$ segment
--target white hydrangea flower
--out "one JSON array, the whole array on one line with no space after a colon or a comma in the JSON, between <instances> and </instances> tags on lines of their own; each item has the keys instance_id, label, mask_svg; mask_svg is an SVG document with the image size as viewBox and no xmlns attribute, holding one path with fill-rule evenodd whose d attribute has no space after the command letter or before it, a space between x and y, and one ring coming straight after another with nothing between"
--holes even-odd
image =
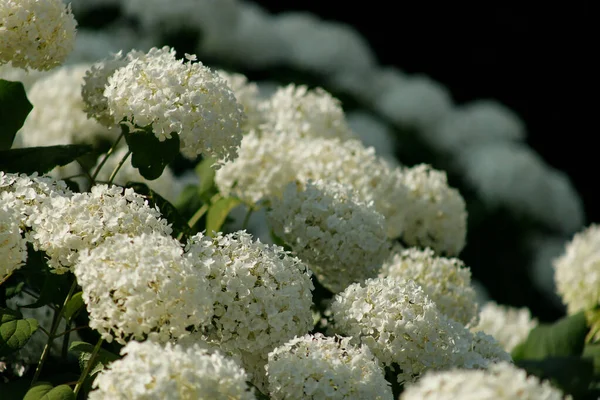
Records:
<instances>
[{"instance_id":1,"label":"white hydrangea flower","mask_svg":"<svg viewBox=\"0 0 600 400\"><path fill-rule=\"evenodd\" d=\"M70 7L61 0L3 0L0 4L0 64L11 62L13 66L25 69L48 70L62 64L74 47L77 24Z\"/></svg>"},{"instance_id":2,"label":"white hydrangea flower","mask_svg":"<svg viewBox=\"0 0 600 400\"><path fill-rule=\"evenodd\" d=\"M350 338L336 337L326 337L321 334L316 334L295 338L272 351L269 355L269 361L266 367L269 384L269 395L276 400L303 400L308 398L329 399L356 399L391 400L393 397L390 385L385 379L383 370L367 346L355 346L350 343Z\"/></svg>"},{"instance_id":3,"label":"white hydrangea flower","mask_svg":"<svg viewBox=\"0 0 600 400\"><path fill-rule=\"evenodd\" d=\"M183 254L183 249L180 243L171 237L156 233L148 234L142 233L137 236L118 234L110 237L97 247L82 253L73 270L83 293L83 298L90 317L90 327L98 331L105 340L125 344L128 339L141 340L147 336L152 340L164 342L190 334L187 328L209 324L213 313L214 294L209 290L207 278L208 269L193 265Z\"/></svg>"},{"instance_id":4,"label":"white hydrangea flower","mask_svg":"<svg viewBox=\"0 0 600 400\"><path fill-rule=\"evenodd\" d=\"M38 176L36 173L30 176L25 174L7 173L0 171L0 201L3 206L11 211L15 216L19 216L19 222L21 229L31 226L31 219L36 217L48 207L47 200L57 197L68 197L72 196L72 192L67 187L64 181L58 181L53 178L46 176Z\"/></svg>"},{"instance_id":5,"label":"white hydrangea flower","mask_svg":"<svg viewBox=\"0 0 600 400\"><path fill-rule=\"evenodd\" d=\"M304 85L298 86L291 84L281 88L266 101L261 103L260 108L266 121L261 129L271 132L279 132L294 133L304 137L339 138L344 140L357 138L349 128L346 121L344 112L339 101L323 89L319 88L310 90Z\"/></svg>"},{"instance_id":6,"label":"white hydrangea flower","mask_svg":"<svg viewBox=\"0 0 600 400\"><path fill-rule=\"evenodd\" d=\"M249 82L245 75L237 73L229 73L220 69L217 72L227 83L233 92L237 100L242 106L245 114L247 118L246 119L242 126L244 134L248 132L252 129L256 129L264 123L264 118L263 113L258 109L261 102L260 93L257 83Z\"/></svg>"},{"instance_id":7,"label":"white hydrangea flower","mask_svg":"<svg viewBox=\"0 0 600 400\"><path fill-rule=\"evenodd\" d=\"M528 376L525 370L520 369L509 362L496 363L485 370L462 370L458 369L441 372L427 372L417 383L407 386L399 400L452 400L456 399L467 400L556 400L571 399L571 396L564 396L560 390L554 387L547 381L540 381L536 376Z\"/></svg>"},{"instance_id":8,"label":"white hydrangea flower","mask_svg":"<svg viewBox=\"0 0 600 400\"><path fill-rule=\"evenodd\" d=\"M150 49L146 54L138 52L130 53L130 62L125 66L118 69L109 77L104 94L107 100L108 107L115 123L119 123L124 120L139 127L151 126L156 137L161 141L171 138L172 133L178 133L180 140L180 149L183 155L189 158L194 158L200 154L215 158L221 162L236 158L242 135L241 127L245 119L242 106L238 103L233 92L222 77L199 62L192 63L196 56L188 56L188 62L175 59L175 50L168 47Z\"/></svg>"},{"instance_id":9,"label":"white hydrangea flower","mask_svg":"<svg viewBox=\"0 0 600 400\"><path fill-rule=\"evenodd\" d=\"M233 361L218 353L211 353L199 346L189 346L183 347L170 344L162 345L148 341L141 343L131 340L121 351L123 358L113 362L95 378L93 388L89 395L89 400L184 400L188 399L207 400L255 400L254 392L248 387L246 372Z\"/></svg>"},{"instance_id":10,"label":"white hydrangea flower","mask_svg":"<svg viewBox=\"0 0 600 400\"><path fill-rule=\"evenodd\" d=\"M380 93L376 101L375 106L383 115L400 126L415 129L420 133L434 128L439 121L452 111L453 106L450 92L439 83L425 76L410 76L404 81L388 87Z\"/></svg>"},{"instance_id":11,"label":"white hydrangea flower","mask_svg":"<svg viewBox=\"0 0 600 400\"><path fill-rule=\"evenodd\" d=\"M405 229L402 235L404 242L410 246L429 247L437 252L455 256L464 248L466 239L467 219L466 205L464 200L457 190L449 186L445 172L436 170L427 165L422 164L414 167L405 169L400 176L402 184L408 189L409 193L406 206L409 210L405 212Z\"/></svg>"},{"instance_id":12,"label":"white hydrangea flower","mask_svg":"<svg viewBox=\"0 0 600 400\"><path fill-rule=\"evenodd\" d=\"M525 136L525 127L523 121L510 109L497 102L488 100L479 100L456 108L444 118L440 122L432 131L427 132L429 136L429 143L441 150L453 153L458 153L465 151L465 147L486 143L511 142L523 140Z\"/></svg>"},{"instance_id":13,"label":"white hydrangea flower","mask_svg":"<svg viewBox=\"0 0 600 400\"><path fill-rule=\"evenodd\" d=\"M112 182L117 185L125 185L129 182L140 182L145 184L151 189L173 204L178 198L184 186L178 181L169 167L166 167L160 177L154 180L148 180L141 175L138 169L131 165L131 156L122 166ZM96 182L107 182L110 176L115 168L129 150L127 147L121 147L110 155L102 168L96 178ZM101 155L98 159L98 164L103 160L105 155ZM91 171L96 169L97 164Z\"/></svg>"},{"instance_id":14,"label":"white hydrangea flower","mask_svg":"<svg viewBox=\"0 0 600 400\"><path fill-rule=\"evenodd\" d=\"M14 271L20 268L27 261L27 254L26 241L22 235L21 224L19 218L14 214L14 210L7 207L3 203L0 207L0 261L0 283Z\"/></svg>"},{"instance_id":15,"label":"white hydrangea flower","mask_svg":"<svg viewBox=\"0 0 600 400\"><path fill-rule=\"evenodd\" d=\"M436 305L415 282L397 278L376 278L352 285L336 296L331 307L334 320L334 328L337 333L352 337L369 347L373 353L386 366L397 365L400 369L398 376L398 382L410 381L415 379L426 370L448 369L453 367L482 368L499 359L510 359L509 355L503 352L499 344L494 345L493 338L475 338L467 328L440 312Z\"/></svg>"},{"instance_id":16,"label":"white hydrangea flower","mask_svg":"<svg viewBox=\"0 0 600 400\"><path fill-rule=\"evenodd\" d=\"M554 261L556 287L558 292L567 308L568 314L573 314L583 310L589 310L600 304L600 225L592 224L584 230L576 234L571 242L567 243L563 254Z\"/></svg>"},{"instance_id":17,"label":"white hydrangea flower","mask_svg":"<svg viewBox=\"0 0 600 400\"><path fill-rule=\"evenodd\" d=\"M387 257L390 247L385 230L384 216L375 211L371 204L362 202L351 187L331 181L308 181L303 189L295 183L289 183L281 199L274 199L269 217L269 221L274 233L285 241L301 259L308 263L323 285L333 292L338 293L352 283L375 277L382 263Z\"/></svg>"},{"instance_id":18,"label":"white hydrangea flower","mask_svg":"<svg viewBox=\"0 0 600 400\"><path fill-rule=\"evenodd\" d=\"M493 207L502 206L508 207L516 212L530 216L551 228L567 234L575 232L582 227L584 220L583 205L570 180L563 172L553 169L546 165L539 155L529 148L520 143L506 143L475 146L461 153L458 161L466 180L486 203Z\"/></svg>"},{"instance_id":19,"label":"white hydrangea flower","mask_svg":"<svg viewBox=\"0 0 600 400\"><path fill-rule=\"evenodd\" d=\"M116 138L118 131L103 126L93 119L89 119L84 110L84 104L81 94L81 87L85 73L91 66L87 64L80 64L58 68L35 82L27 94L34 107L18 134L22 136L22 147L29 147L59 145L79 143L93 144L102 139L112 141Z\"/></svg>"},{"instance_id":20,"label":"white hydrangea flower","mask_svg":"<svg viewBox=\"0 0 600 400\"><path fill-rule=\"evenodd\" d=\"M220 349L227 353L240 354L247 372L254 374L253 381L259 385L264 378L262 367L266 364L268 353L276 347L295 337L306 334L312 327L312 315L311 311L313 286L307 266L280 247L266 245L258 241L254 242L249 234L243 231L225 235L220 232L213 238L198 234L188 240L187 255L193 264L200 268L206 268L210 270L208 277L212 293L216 296L214 317L211 325L203 331L206 342L219 344Z\"/></svg>"},{"instance_id":21,"label":"white hydrangea flower","mask_svg":"<svg viewBox=\"0 0 600 400\"><path fill-rule=\"evenodd\" d=\"M454 258L437 257L431 249L420 250L415 248L403 249L398 248L394 250L381 268L380 277L402 278L407 280L411 279L421 286L426 294L435 302L440 311L456 321L466 325L476 321L478 313L478 305L476 301L476 293L471 284L471 271L461 260Z\"/></svg>"},{"instance_id":22,"label":"white hydrangea flower","mask_svg":"<svg viewBox=\"0 0 600 400\"><path fill-rule=\"evenodd\" d=\"M77 193L69 197L50 197L41 211L31 218L32 231L30 235L34 248L45 251L48 257L48 264L55 273L64 273L78 261L79 252L96 247L109 237L119 234L135 236L145 233L159 233L168 236L172 231L168 221L162 219L159 209L150 207L144 197L136 193L131 189L124 189L117 186L98 185L91 188L91 193Z\"/></svg>"},{"instance_id":23,"label":"white hydrangea flower","mask_svg":"<svg viewBox=\"0 0 600 400\"><path fill-rule=\"evenodd\" d=\"M471 328L472 332L482 331L496 338L507 352L511 352L514 348L528 337L530 331L538 325L538 321L531 316L531 311L527 308L517 308L499 305L491 300L482 307L479 316L479 323Z\"/></svg>"}]
</instances>

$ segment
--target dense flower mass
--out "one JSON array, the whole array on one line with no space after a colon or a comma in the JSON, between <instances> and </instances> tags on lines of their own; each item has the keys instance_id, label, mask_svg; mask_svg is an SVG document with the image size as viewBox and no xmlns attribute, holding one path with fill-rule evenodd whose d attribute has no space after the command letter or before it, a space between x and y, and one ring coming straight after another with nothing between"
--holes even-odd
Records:
<instances>
[{"instance_id":1,"label":"dense flower mass","mask_svg":"<svg viewBox=\"0 0 600 400\"><path fill-rule=\"evenodd\" d=\"M493 302L487 302L481 309L479 316L479 323L471 328L472 332L482 331L491 335L498 340L507 352L511 352L515 347L526 339L530 331L538 324L537 320L532 318L530 310L526 308L516 308L499 305Z\"/></svg>"},{"instance_id":2,"label":"dense flower mass","mask_svg":"<svg viewBox=\"0 0 600 400\"><path fill-rule=\"evenodd\" d=\"M457 190L449 186L445 172L434 170L430 166L422 164L411 168L405 169L400 176L401 182L409 191L407 206L410 210L405 212L405 229L402 236L404 242L411 246L429 247L438 253L453 255L458 255L466 244L467 221L467 214L465 201Z\"/></svg>"},{"instance_id":3,"label":"dense flower mass","mask_svg":"<svg viewBox=\"0 0 600 400\"><path fill-rule=\"evenodd\" d=\"M471 273L461 260L454 258L437 257L431 249L421 250L414 248L404 250L400 249L395 250L381 268L380 276L408 279L412 279L423 288L424 292L435 302L440 311L449 317L465 325L476 321L478 310L478 306L476 302L476 293L471 284Z\"/></svg>"},{"instance_id":4,"label":"dense flower mass","mask_svg":"<svg viewBox=\"0 0 600 400\"><path fill-rule=\"evenodd\" d=\"M48 70L62 64L72 50L74 46L77 23L70 9L62 0L3 0L0 4L0 64L11 62L13 66L25 69Z\"/></svg>"},{"instance_id":5,"label":"dense flower mass","mask_svg":"<svg viewBox=\"0 0 600 400\"><path fill-rule=\"evenodd\" d=\"M269 214L269 221L274 233L285 241L302 260L306 261L317 275L320 282L334 293L344 290L349 284L375 277L380 266L387 256L390 246L385 231L384 217L375 210L372 205L361 201L350 186L328 181L308 181L303 190L295 183L290 183L286 189L281 200L276 199Z\"/></svg>"},{"instance_id":6,"label":"dense flower mass","mask_svg":"<svg viewBox=\"0 0 600 400\"><path fill-rule=\"evenodd\" d=\"M305 86L296 86L292 84L280 89L272 95L270 99L262 103L260 107L265 119L264 129L269 131L293 133L303 137L314 137L347 139L356 138L355 134L349 129L340 102L320 87L311 91Z\"/></svg>"},{"instance_id":7,"label":"dense flower mass","mask_svg":"<svg viewBox=\"0 0 600 400\"><path fill-rule=\"evenodd\" d=\"M200 233L190 238L186 251L189 261L198 268L209 269L208 277L210 289L215 297L213 323L202 332L205 340L211 343L217 343L224 353L241 354L245 368L251 373L262 368L266 362L268 353L276 347L295 337L306 334L312 326L312 315L311 310L313 286L307 266L280 247L253 241L250 234L242 231L226 235L218 232L213 239Z\"/></svg>"},{"instance_id":8,"label":"dense flower mass","mask_svg":"<svg viewBox=\"0 0 600 400\"><path fill-rule=\"evenodd\" d=\"M456 399L467 400L561 400L565 398L560 390L555 388L547 381L541 381L536 377L527 375L526 371L520 369L510 363L504 362L490 366L487 370L455 370L440 372L430 372L426 374L415 384L408 386L402 394L399 400L452 400Z\"/></svg>"},{"instance_id":9,"label":"dense flower mass","mask_svg":"<svg viewBox=\"0 0 600 400\"><path fill-rule=\"evenodd\" d=\"M49 266L57 273L64 273L75 264L81 251L95 247L111 236L118 234L125 234L131 236L155 232L166 235L171 234L171 228L162 217L158 209L150 207L144 197L136 193L131 189L124 189L117 186L98 185L91 188L91 192L73 194L69 197L54 196L49 198L40 212L30 219L33 231L29 234L35 248L47 252Z\"/></svg>"},{"instance_id":10,"label":"dense flower mass","mask_svg":"<svg viewBox=\"0 0 600 400\"><path fill-rule=\"evenodd\" d=\"M387 366L397 364L401 370L398 376L399 382L412 381L425 371L431 369L435 370L455 367L476 368L485 367L499 357L510 359L498 345L490 350L490 343L482 343L480 347L485 351L482 355L475 346L476 342L468 330L463 325L448 318L440 312L435 304L415 282L397 278L378 278L368 280L361 284L354 284L336 296L331 307L336 332L352 337L369 347L378 359ZM485 355L493 355L493 359L488 359Z\"/></svg>"},{"instance_id":11,"label":"dense flower mass","mask_svg":"<svg viewBox=\"0 0 600 400\"><path fill-rule=\"evenodd\" d=\"M174 132L180 137L180 149L183 155L192 159L201 154L223 161L236 158L242 135L241 127L245 117L242 106L237 102L234 94L225 80L200 62L193 62L196 56L188 56L188 61L176 60L174 48L164 47L160 49L153 48L145 54L136 50L129 54L129 62L124 66L116 70L108 79L104 93L110 113L115 123L119 123L124 120L139 127L151 126L156 137L162 141L171 137Z\"/></svg>"},{"instance_id":12,"label":"dense flower mass","mask_svg":"<svg viewBox=\"0 0 600 400\"><path fill-rule=\"evenodd\" d=\"M355 346L350 343L350 338L336 337L326 337L320 334L295 338L277 348L269 354L269 361L266 367L269 384L269 393L273 399L301 400L309 398L328 399L357 399L389 400L393 398L390 384L384 379L384 372L377 360L366 346Z\"/></svg>"},{"instance_id":13,"label":"dense flower mass","mask_svg":"<svg viewBox=\"0 0 600 400\"><path fill-rule=\"evenodd\" d=\"M209 322L213 314L214 295L209 289L207 280L208 270L192 265L183 255L183 249L179 242L172 238L155 233L136 236L116 235L107 239L99 246L82 254L74 269L75 276L83 292L83 298L90 316L90 327L99 331L103 338L109 341L115 340L124 345L128 339L142 340L147 336L153 340L164 342L182 337L189 334L188 328L192 326L198 327Z\"/></svg>"},{"instance_id":14,"label":"dense flower mass","mask_svg":"<svg viewBox=\"0 0 600 400\"><path fill-rule=\"evenodd\" d=\"M572 241L568 243L563 254L554 261L556 287L563 301L567 305L568 313L573 314L579 311L592 309L600 303L600 226L593 224L575 236Z\"/></svg>"},{"instance_id":15,"label":"dense flower mass","mask_svg":"<svg viewBox=\"0 0 600 400\"><path fill-rule=\"evenodd\" d=\"M186 400L190 399L205 400L254 400L255 396L252 390L248 387L246 373L233 361L228 359L219 353L211 353L199 346L176 346L169 344L164 346L148 341L141 343L132 340L121 351L123 358L112 363L98 375L93 384L94 389L89 396L89 400Z\"/></svg>"},{"instance_id":16,"label":"dense flower mass","mask_svg":"<svg viewBox=\"0 0 600 400\"><path fill-rule=\"evenodd\" d=\"M25 262L27 258L26 242L22 235L20 227L20 222L17 216L11 213L9 209L5 209L0 203L0 283L15 270L21 267Z\"/></svg>"}]
</instances>

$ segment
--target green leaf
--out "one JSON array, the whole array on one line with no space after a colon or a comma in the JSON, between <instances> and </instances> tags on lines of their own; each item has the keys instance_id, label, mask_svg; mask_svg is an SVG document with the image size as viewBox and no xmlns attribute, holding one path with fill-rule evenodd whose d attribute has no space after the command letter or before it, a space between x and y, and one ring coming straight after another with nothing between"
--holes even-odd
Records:
<instances>
[{"instance_id":1,"label":"green leaf","mask_svg":"<svg viewBox=\"0 0 600 400\"><path fill-rule=\"evenodd\" d=\"M14 285L8 286L5 287L5 299L9 299L21 293L23 286L24 288L25 282L21 281Z\"/></svg>"},{"instance_id":2,"label":"green leaf","mask_svg":"<svg viewBox=\"0 0 600 400\"><path fill-rule=\"evenodd\" d=\"M33 107L27 97L23 84L20 82L13 82L0 79L0 150L7 150L11 148L16 134L23 125L28 115Z\"/></svg>"},{"instance_id":3,"label":"green leaf","mask_svg":"<svg viewBox=\"0 0 600 400\"><path fill-rule=\"evenodd\" d=\"M210 207L207 214L206 225L206 229L207 235L212 237L214 233L212 232L219 232L226 219L231 210L237 206L242 203L239 199L231 197L226 198L222 198L218 200L213 204Z\"/></svg>"},{"instance_id":4,"label":"green leaf","mask_svg":"<svg viewBox=\"0 0 600 400\"><path fill-rule=\"evenodd\" d=\"M583 358L587 358L592 360L594 365L594 370L595 376L600 377L600 343L593 344L589 344L585 346L583 353Z\"/></svg>"},{"instance_id":5,"label":"green leaf","mask_svg":"<svg viewBox=\"0 0 600 400\"><path fill-rule=\"evenodd\" d=\"M588 329L584 312L563 318L553 324L549 324L540 325L531 330L526 340L513 351L513 359L518 360L522 359L533 360L540 360L551 357L557 357L578 356L582 354Z\"/></svg>"},{"instance_id":6,"label":"green leaf","mask_svg":"<svg viewBox=\"0 0 600 400\"><path fill-rule=\"evenodd\" d=\"M68 385L61 385L54 387L50 383L46 382L38 382L28 391L23 400L75 400L76 396L72 390Z\"/></svg>"},{"instance_id":7,"label":"green leaf","mask_svg":"<svg viewBox=\"0 0 600 400\"><path fill-rule=\"evenodd\" d=\"M214 183L215 171L212 166L215 162L215 158L205 158L196 166L195 171L199 179L198 191L197 193L200 198L206 201L208 201L216 191L216 188Z\"/></svg>"},{"instance_id":8,"label":"green leaf","mask_svg":"<svg viewBox=\"0 0 600 400\"><path fill-rule=\"evenodd\" d=\"M570 394L577 398L581 395L586 393L592 381L594 369L592 360L572 356L570 357L552 357L541 360L521 360L514 362L517 366L538 377L543 380L548 380L565 392Z\"/></svg>"},{"instance_id":9,"label":"green leaf","mask_svg":"<svg viewBox=\"0 0 600 400\"><path fill-rule=\"evenodd\" d=\"M141 175L148 180L153 180L159 178L167 165L176 158L179 153L180 143L179 137L176 133L172 133L172 137L161 142L154 134L149 126L131 133L126 125L121 125L125 134L125 138L132 154L132 166L138 169Z\"/></svg>"},{"instance_id":10,"label":"green leaf","mask_svg":"<svg viewBox=\"0 0 600 400\"><path fill-rule=\"evenodd\" d=\"M82 291L76 293L70 298L68 302L65 306L63 313L64 318L67 320L71 320L74 315L84 306L84 302L82 296Z\"/></svg>"},{"instance_id":11,"label":"green leaf","mask_svg":"<svg viewBox=\"0 0 600 400\"><path fill-rule=\"evenodd\" d=\"M0 308L0 357L8 355L15 352L26 345L26 344L32 335L38 328L38 322L33 318L23 319L22 314L18 311L4 308Z\"/></svg>"},{"instance_id":12,"label":"green leaf","mask_svg":"<svg viewBox=\"0 0 600 400\"><path fill-rule=\"evenodd\" d=\"M92 377L103 369L112 362L120 358L119 356L104 349L101 347L93 362L94 364L90 372L89 377ZM68 350L78 354L81 369L84 370L88 363L95 346L86 342L74 341Z\"/></svg>"},{"instance_id":13,"label":"green leaf","mask_svg":"<svg viewBox=\"0 0 600 400\"><path fill-rule=\"evenodd\" d=\"M43 174L48 172L57 166L63 166L68 164L80 157L91 152L94 148L89 145L61 145L57 146L35 147L0 151L0 170L7 172L31 174L35 172Z\"/></svg>"},{"instance_id":14,"label":"green leaf","mask_svg":"<svg viewBox=\"0 0 600 400\"><path fill-rule=\"evenodd\" d=\"M177 208L157 193L150 189L147 185L140 183L128 182L126 187L131 188L137 193L146 197L151 207L157 206L159 209L163 217L167 219L171 223L172 229L172 236L177 237L181 232L186 236L190 234L191 231L186 219L180 214Z\"/></svg>"}]
</instances>

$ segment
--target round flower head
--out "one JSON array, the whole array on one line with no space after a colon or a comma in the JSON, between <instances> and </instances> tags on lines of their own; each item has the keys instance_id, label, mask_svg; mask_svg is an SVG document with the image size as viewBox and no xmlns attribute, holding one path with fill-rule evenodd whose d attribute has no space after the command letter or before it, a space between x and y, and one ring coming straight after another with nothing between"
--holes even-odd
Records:
<instances>
[{"instance_id":1,"label":"round flower head","mask_svg":"<svg viewBox=\"0 0 600 400\"><path fill-rule=\"evenodd\" d=\"M210 271L208 276L210 287L216 298L214 305L214 315L211 325L204 330L205 341L218 344L222 351L235 354L241 353L244 366L248 372L259 371L266 362L268 353L276 347L297 336L306 334L312 328L312 315L311 311L313 286L306 265L276 245L269 246L258 241L254 242L250 234L242 231L226 235L218 232L213 239L200 233L190 238L186 249L189 260L198 268L206 269Z\"/></svg>"},{"instance_id":2,"label":"round flower head","mask_svg":"<svg viewBox=\"0 0 600 400\"><path fill-rule=\"evenodd\" d=\"M408 386L400 396L400 400L452 400L456 399L467 400L556 400L571 399L570 395L565 398L561 391L555 388L547 381L540 381L536 376L528 376L525 371L507 362L503 362L492 365L486 370L462 370L458 369L441 372L430 372L424 375L417 383Z\"/></svg>"},{"instance_id":3,"label":"round flower head","mask_svg":"<svg viewBox=\"0 0 600 400\"><path fill-rule=\"evenodd\" d=\"M116 235L107 239L99 246L82 254L79 261L74 268L75 277L82 288L83 298L90 317L90 327L99 331L102 337L108 341L114 340L124 345L128 339L142 340L147 336L154 341L166 342L189 334L186 328L209 323L213 313L214 296L209 289L206 277L209 270L193 266L183 255L183 249L179 242L172 238L154 233L130 237L126 235Z\"/></svg>"},{"instance_id":4,"label":"round flower head","mask_svg":"<svg viewBox=\"0 0 600 400\"><path fill-rule=\"evenodd\" d=\"M222 161L236 158L242 135L241 127L245 118L242 106L237 102L234 94L223 78L199 62L192 63L196 56L188 56L188 62L175 59L175 50L168 47L150 49L148 53L133 52L127 65L118 69L109 77L104 94L107 100L108 107L115 123L119 123L124 120L139 127L151 126L156 137L161 141L170 138L174 132L179 135L181 152L185 157L194 158L200 154Z\"/></svg>"},{"instance_id":5,"label":"round flower head","mask_svg":"<svg viewBox=\"0 0 600 400\"><path fill-rule=\"evenodd\" d=\"M258 85L253 82L249 82L245 75L237 73L229 73L222 70L216 71L227 83L235 95L238 102L242 105L246 118L246 119L242 127L243 133L247 133L252 129L258 128L264 121L263 113L259 110L260 96Z\"/></svg>"},{"instance_id":6,"label":"round flower head","mask_svg":"<svg viewBox=\"0 0 600 400\"><path fill-rule=\"evenodd\" d=\"M350 338L334 337L326 337L321 334L316 334L295 338L272 351L269 355L269 361L266 367L269 384L269 392L272 399L301 400L309 398L328 399L371 399L376 400L393 399L391 388L384 376L384 372L378 361L366 346L355 346L350 343Z\"/></svg>"},{"instance_id":7,"label":"round flower head","mask_svg":"<svg viewBox=\"0 0 600 400\"><path fill-rule=\"evenodd\" d=\"M103 126L93 119L89 119L83 110L84 104L81 95L81 87L84 75L90 66L86 64L81 64L58 68L35 82L27 94L34 107L19 133L22 137L22 147L61 145L78 143L93 144L102 139L113 141L116 137L117 129L110 130Z\"/></svg>"},{"instance_id":8,"label":"round flower head","mask_svg":"<svg viewBox=\"0 0 600 400\"><path fill-rule=\"evenodd\" d=\"M34 218L48 207L48 200L57 197L69 197L73 194L68 188L64 181L59 181L47 176L39 176L35 173L30 176L24 174L6 173L0 170L0 203L14 215L18 216L21 229L31 226L31 219Z\"/></svg>"},{"instance_id":9,"label":"round flower head","mask_svg":"<svg viewBox=\"0 0 600 400\"><path fill-rule=\"evenodd\" d=\"M511 307L499 305L493 302L487 302L481 309L479 316L479 323L470 329L474 332L482 331L496 338L507 352L511 352L514 348L528 337L529 333L538 323L536 319L532 319L530 310L526 308L519 309Z\"/></svg>"},{"instance_id":10,"label":"round flower head","mask_svg":"<svg viewBox=\"0 0 600 400\"><path fill-rule=\"evenodd\" d=\"M46 252L49 258L48 265L57 273L63 273L76 263L80 251L93 248L109 237L118 234L125 234L131 236L155 232L165 235L171 234L171 228L162 217L158 209L149 207L145 198L131 190L115 186L98 185L91 188L91 193L77 193L70 197L53 197L48 200L46 206L31 221L32 231L30 235L35 248Z\"/></svg>"},{"instance_id":11,"label":"round flower head","mask_svg":"<svg viewBox=\"0 0 600 400\"><path fill-rule=\"evenodd\" d=\"M483 357L472 350L473 338L469 331L462 325L448 318L438 310L435 304L415 282L397 278L377 278L368 280L361 284L353 284L336 296L331 307L336 332L353 338L368 346L376 357L385 365L397 364L401 370L397 377L399 382L414 380L427 369L447 369L455 366L478 367L485 367L487 362Z\"/></svg>"},{"instance_id":12,"label":"round flower head","mask_svg":"<svg viewBox=\"0 0 600 400\"><path fill-rule=\"evenodd\" d=\"M305 86L296 86L292 84L284 88L280 88L270 99L262 103L260 107L266 121L263 129L270 131L292 132L303 137L314 137L347 139L356 138L355 134L349 129L340 102L320 87L311 91Z\"/></svg>"},{"instance_id":13,"label":"round flower head","mask_svg":"<svg viewBox=\"0 0 600 400\"><path fill-rule=\"evenodd\" d=\"M440 311L456 321L465 325L477 319L478 307L476 301L476 293L471 284L471 273L461 260L454 258L437 257L431 249L420 250L415 248L406 249L396 248L381 268L380 277L411 279L421 286L425 292L436 304Z\"/></svg>"},{"instance_id":14,"label":"round flower head","mask_svg":"<svg viewBox=\"0 0 600 400\"><path fill-rule=\"evenodd\" d=\"M255 400L255 395L248 386L246 374L235 362L226 358L219 353L211 353L199 346L188 346L184 347L168 344L164 346L148 341L141 343L132 340L121 351L123 358L113 362L97 376L93 384L93 390L89 395L89 400L192 400L228 400L232 399L247 400Z\"/></svg>"},{"instance_id":15,"label":"round flower head","mask_svg":"<svg viewBox=\"0 0 600 400\"><path fill-rule=\"evenodd\" d=\"M0 64L11 62L13 66L25 69L48 70L62 64L74 47L77 22L75 20L70 8L61 0L3 0L0 4Z\"/></svg>"},{"instance_id":16,"label":"round flower head","mask_svg":"<svg viewBox=\"0 0 600 400\"><path fill-rule=\"evenodd\" d=\"M567 244L564 254L557 258L554 262L556 287L558 292L567 308L569 314L573 314L579 311L592 309L600 303L600 226L593 224L582 232L576 234L571 242Z\"/></svg>"},{"instance_id":17,"label":"round flower head","mask_svg":"<svg viewBox=\"0 0 600 400\"><path fill-rule=\"evenodd\" d=\"M286 189L281 200L277 199L273 201L272 210L269 214L269 221L274 233L285 241L302 260L306 261L317 275L321 283L334 293L340 292L352 283L374 277L388 254L390 246L385 232L384 217L373 209L372 205L359 200L352 188L335 182L321 181L313 182L309 181L303 191L296 183L290 183Z\"/></svg>"},{"instance_id":18,"label":"round flower head","mask_svg":"<svg viewBox=\"0 0 600 400\"><path fill-rule=\"evenodd\" d=\"M0 209L0 261L0 284L15 270L21 267L25 262L27 258L26 240L22 236L22 232L20 228L20 221L10 208L2 206Z\"/></svg>"},{"instance_id":19,"label":"round flower head","mask_svg":"<svg viewBox=\"0 0 600 400\"><path fill-rule=\"evenodd\" d=\"M429 247L438 253L453 255L459 254L465 245L466 237L466 225L467 215L465 201L457 190L449 187L445 173L433 169L427 165L420 165L404 170L401 176L401 182L409 190L408 200L406 206L409 210L405 212L405 229L402 236L403 241L410 246Z\"/></svg>"}]
</instances>

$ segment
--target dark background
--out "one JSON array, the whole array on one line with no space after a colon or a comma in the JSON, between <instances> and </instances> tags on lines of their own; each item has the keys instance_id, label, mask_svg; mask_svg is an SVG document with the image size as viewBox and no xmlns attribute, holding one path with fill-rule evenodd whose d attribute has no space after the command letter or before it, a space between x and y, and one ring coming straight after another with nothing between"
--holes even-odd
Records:
<instances>
[{"instance_id":1,"label":"dark background","mask_svg":"<svg viewBox=\"0 0 600 400\"><path fill-rule=\"evenodd\" d=\"M550 165L567 173L583 199L588 223L600 221L600 192L596 176L598 155L595 139L599 129L592 122L592 103L597 104L599 100L589 100L598 87L591 56L599 42L592 43L592 10L587 2L570 2L557 5L502 2L491 2L444 5L436 2L375 1L369 2L345 2L334 5L330 2L286 1L256 1L272 13L288 11L310 11L324 19L345 22L355 27L371 44L382 65L395 65L407 73L424 73L447 86L458 104L481 98L495 99L515 111L527 125L528 142Z\"/></svg>"}]
</instances>

